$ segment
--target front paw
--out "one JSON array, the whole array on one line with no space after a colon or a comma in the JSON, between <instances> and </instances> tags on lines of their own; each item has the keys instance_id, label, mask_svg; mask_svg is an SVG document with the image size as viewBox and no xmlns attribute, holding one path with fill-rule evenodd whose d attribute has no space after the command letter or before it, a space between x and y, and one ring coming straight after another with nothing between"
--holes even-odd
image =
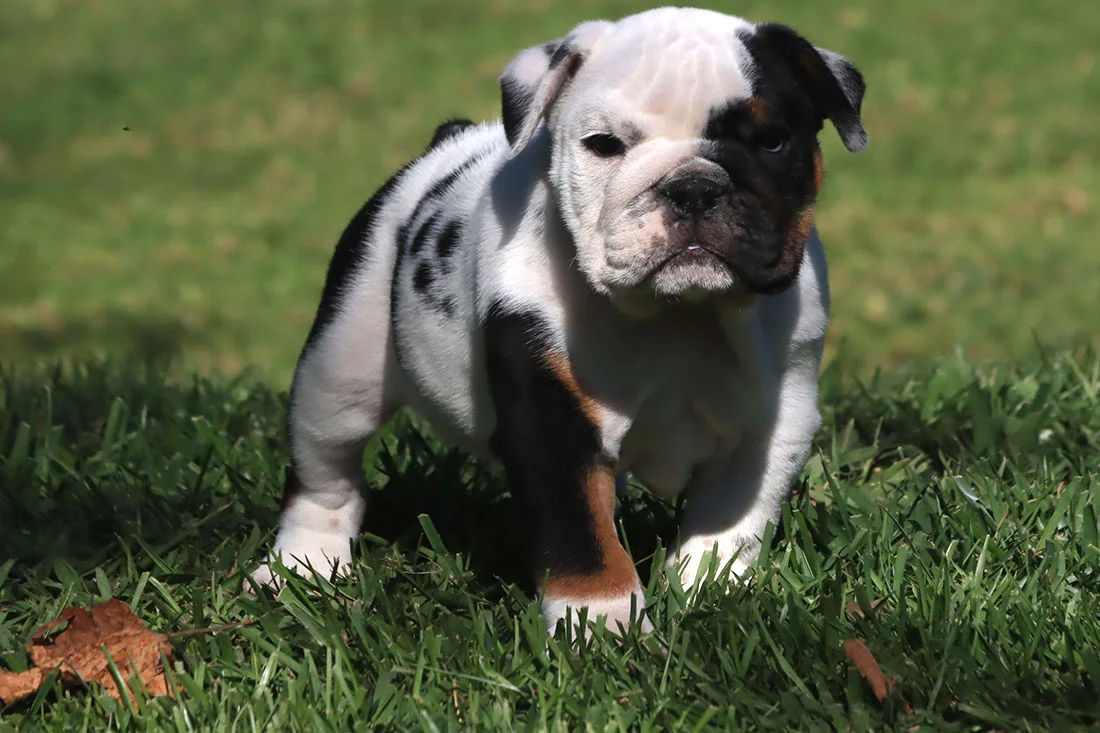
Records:
<instances>
[{"instance_id":1,"label":"front paw","mask_svg":"<svg viewBox=\"0 0 1100 733\"><path fill-rule=\"evenodd\" d=\"M719 535L713 536L693 537L682 543L677 553L666 561L666 568L678 573L683 589L694 595L705 581L712 580L725 583L733 582L741 577L759 553L759 543L745 541L737 537Z\"/></svg>"},{"instance_id":2,"label":"front paw","mask_svg":"<svg viewBox=\"0 0 1100 733\"><path fill-rule=\"evenodd\" d=\"M346 572L352 560L351 548L354 537L343 535L335 536L324 533L305 533L299 532L285 538L281 536L277 539L272 551L250 575L248 580L251 592L256 593L260 587L267 586L276 591L281 589L284 580L271 567L276 557L286 569L306 578L312 575L311 569L324 577L330 577L334 571L339 574Z\"/></svg>"},{"instance_id":3,"label":"front paw","mask_svg":"<svg viewBox=\"0 0 1100 733\"><path fill-rule=\"evenodd\" d=\"M330 509L305 499L298 499L285 509L280 521L280 527L272 550L260 566L251 573L249 579L250 590L255 594L262 585L278 590L282 587L282 579L273 571L272 562L277 557L286 568L304 577L311 577L313 570L326 577L346 571L352 560L352 544L356 538L363 513L363 500L358 496L335 509Z\"/></svg>"},{"instance_id":4,"label":"front paw","mask_svg":"<svg viewBox=\"0 0 1100 733\"><path fill-rule=\"evenodd\" d=\"M545 597L542 604L542 613L546 621L548 633L552 636L559 625L564 623L568 614L575 636L583 634L586 639L590 638L596 625L605 627L615 635L620 636L633 626L639 627L644 634L653 631L653 626L645 614L645 597L640 588L628 594L603 598L581 598ZM586 614L586 621L583 631L580 626L582 609Z\"/></svg>"}]
</instances>

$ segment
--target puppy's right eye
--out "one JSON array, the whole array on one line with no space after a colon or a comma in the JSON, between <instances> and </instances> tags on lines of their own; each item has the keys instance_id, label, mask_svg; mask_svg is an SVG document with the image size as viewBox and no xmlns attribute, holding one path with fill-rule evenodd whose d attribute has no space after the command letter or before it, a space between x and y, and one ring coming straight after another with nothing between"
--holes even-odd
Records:
<instances>
[{"instance_id":1,"label":"puppy's right eye","mask_svg":"<svg viewBox=\"0 0 1100 733\"><path fill-rule=\"evenodd\" d=\"M582 139L582 144L591 152L600 157L607 158L619 156L626 151L626 146L620 139L611 134L597 133L586 137Z\"/></svg>"}]
</instances>

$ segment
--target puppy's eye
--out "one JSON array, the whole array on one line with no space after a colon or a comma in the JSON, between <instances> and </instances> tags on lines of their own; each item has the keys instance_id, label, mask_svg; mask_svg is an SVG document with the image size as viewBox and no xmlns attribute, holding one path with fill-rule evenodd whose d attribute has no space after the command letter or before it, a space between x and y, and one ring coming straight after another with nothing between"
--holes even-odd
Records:
<instances>
[{"instance_id":1,"label":"puppy's eye","mask_svg":"<svg viewBox=\"0 0 1100 733\"><path fill-rule=\"evenodd\" d=\"M779 127L772 127L758 133L756 137L756 144L764 151L770 153L777 153L783 150L786 146L789 140L789 133L786 129Z\"/></svg>"},{"instance_id":2,"label":"puppy's eye","mask_svg":"<svg viewBox=\"0 0 1100 733\"><path fill-rule=\"evenodd\" d=\"M597 133L583 138L581 142L589 151L598 156L605 158L614 157L623 154L626 150L625 144L618 138L611 134Z\"/></svg>"}]
</instances>

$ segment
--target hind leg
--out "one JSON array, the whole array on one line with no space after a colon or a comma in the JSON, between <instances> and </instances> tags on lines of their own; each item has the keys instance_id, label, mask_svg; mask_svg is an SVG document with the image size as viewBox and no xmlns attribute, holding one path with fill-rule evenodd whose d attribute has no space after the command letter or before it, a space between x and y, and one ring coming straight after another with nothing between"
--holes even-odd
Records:
<instances>
[{"instance_id":1,"label":"hind leg","mask_svg":"<svg viewBox=\"0 0 1100 733\"><path fill-rule=\"evenodd\" d=\"M253 585L278 584L268 564L274 556L280 556L283 564L308 575L307 565L324 574L345 567L351 560L352 544L359 532L366 506L362 458L366 442L400 407L398 382L400 374L390 337L387 288L376 288L385 295L361 298L308 343L300 359L291 390L289 425L292 464L288 472L278 531L271 554L252 575Z\"/></svg>"}]
</instances>

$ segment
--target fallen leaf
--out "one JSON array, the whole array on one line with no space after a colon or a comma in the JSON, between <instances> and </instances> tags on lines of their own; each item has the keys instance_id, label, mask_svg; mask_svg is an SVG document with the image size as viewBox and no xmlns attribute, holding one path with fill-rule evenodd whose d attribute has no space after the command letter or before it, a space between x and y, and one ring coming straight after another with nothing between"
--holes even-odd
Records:
<instances>
[{"instance_id":1,"label":"fallen leaf","mask_svg":"<svg viewBox=\"0 0 1100 733\"><path fill-rule=\"evenodd\" d=\"M163 668L161 654L171 661L173 649L165 636L149 630L124 602L113 599L101 604L93 605L90 610L70 606L62 611L59 618L40 627L26 648L36 667L21 673L0 672L0 702L10 704L33 695L51 672L57 668L62 685L70 688L86 684L101 685L108 694L121 701L122 693L111 672L109 662L113 660L130 698L135 699L129 685L134 673L138 675L151 696L173 694Z\"/></svg>"},{"instance_id":2,"label":"fallen leaf","mask_svg":"<svg viewBox=\"0 0 1100 733\"><path fill-rule=\"evenodd\" d=\"M46 671L37 668L33 668L24 672L15 673L5 672L0 672L0 702L7 704L30 697L40 688L48 675Z\"/></svg>"},{"instance_id":3,"label":"fallen leaf","mask_svg":"<svg viewBox=\"0 0 1100 733\"><path fill-rule=\"evenodd\" d=\"M861 639L852 639L844 642L844 649L849 659L853 662L860 673L869 684L876 697L880 702L884 700L893 688L895 682L886 676L866 644Z\"/></svg>"}]
</instances>

